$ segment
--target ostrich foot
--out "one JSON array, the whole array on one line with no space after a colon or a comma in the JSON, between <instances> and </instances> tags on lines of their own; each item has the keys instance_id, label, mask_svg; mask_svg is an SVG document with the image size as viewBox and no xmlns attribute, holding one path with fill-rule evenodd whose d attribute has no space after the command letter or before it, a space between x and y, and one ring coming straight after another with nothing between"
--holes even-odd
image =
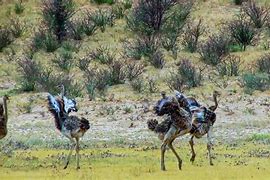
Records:
<instances>
[{"instance_id":1,"label":"ostrich foot","mask_svg":"<svg viewBox=\"0 0 270 180\"><path fill-rule=\"evenodd\" d=\"M180 160L178 164L178 167L180 171L182 168L182 160Z\"/></svg>"}]
</instances>

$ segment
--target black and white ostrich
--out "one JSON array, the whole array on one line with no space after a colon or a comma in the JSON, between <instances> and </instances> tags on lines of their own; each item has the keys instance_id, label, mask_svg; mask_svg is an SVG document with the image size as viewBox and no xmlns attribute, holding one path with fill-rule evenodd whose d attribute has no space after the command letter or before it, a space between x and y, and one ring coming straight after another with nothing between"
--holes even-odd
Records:
<instances>
[{"instance_id":1,"label":"black and white ostrich","mask_svg":"<svg viewBox=\"0 0 270 180\"><path fill-rule=\"evenodd\" d=\"M76 155L77 169L80 169L79 162L79 140L85 133L90 127L89 122L88 120L82 117L83 118L79 118L76 116L69 116L70 111L77 111L76 102L75 100L66 98L64 95L64 91L63 90L61 94L59 97L55 97L49 93L48 98L48 106L49 110L54 117L55 124L57 129L66 137L70 140L72 145L71 144L70 150L64 169L66 169L69 163L71 155L73 150L76 149Z\"/></svg>"}]
</instances>

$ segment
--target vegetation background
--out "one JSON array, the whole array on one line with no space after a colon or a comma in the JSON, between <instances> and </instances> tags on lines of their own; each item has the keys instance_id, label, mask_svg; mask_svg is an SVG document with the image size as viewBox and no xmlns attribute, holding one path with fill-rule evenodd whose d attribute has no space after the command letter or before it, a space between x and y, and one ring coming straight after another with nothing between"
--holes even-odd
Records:
<instances>
[{"instance_id":1,"label":"vegetation background","mask_svg":"<svg viewBox=\"0 0 270 180\"><path fill-rule=\"evenodd\" d=\"M65 177L71 179L79 176L82 179L136 179L140 178L153 179L181 178L188 179L210 178L215 179L269 179L270 137L270 43L270 2L266 0L249 1L241 0L216 0L176 1L170 0L163 4L158 0L145 0L133 2L128 0L119 1L109 0L61 0L59 4L52 0L39 1L29 0L0 0L0 96L7 94L11 96L9 104L8 136L0 142L0 179L13 179L19 176L28 179L35 178L48 179ZM159 141L155 135L147 130L146 123L148 119L157 118L150 110L160 96L160 91L166 91L169 95L175 88L188 96L192 96L207 107L213 103L211 96L214 89L221 92L214 133L215 155L215 167L209 167L207 162L205 138L196 141L197 160L193 165L189 163L188 137L181 137L176 143L177 149L184 160L184 168L181 172L177 171L172 153L168 152L168 173L159 172ZM78 172L72 169L73 163L68 171L61 170L69 141L56 132L52 118L47 110L46 100L47 92L55 94L60 93L59 84L64 84L70 97L75 97L80 107L78 114L89 119L91 127L83 139L82 170ZM155 10L160 7L164 9L163 14Z\"/></svg>"}]
</instances>

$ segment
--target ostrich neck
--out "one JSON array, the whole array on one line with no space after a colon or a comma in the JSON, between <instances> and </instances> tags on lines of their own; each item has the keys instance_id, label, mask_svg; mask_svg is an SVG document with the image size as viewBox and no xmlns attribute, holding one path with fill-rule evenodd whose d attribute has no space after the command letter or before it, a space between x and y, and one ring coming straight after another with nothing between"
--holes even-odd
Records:
<instances>
[{"instance_id":1,"label":"ostrich neck","mask_svg":"<svg viewBox=\"0 0 270 180\"><path fill-rule=\"evenodd\" d=\"M3 102L5 114L5 121L7 122L8 121L8 117L7 106L7 101L4 97Z\"/></svg>"},{"instance_id":2,"label":"ostrich neck","mask_svg":"<svg viewBox=\"0 0 270 180\"><path fill-rule=\"evenodd\" d=\"M215 110L217 108L218 104L217 100L217 96L215 95L213 96L215 104Z\"/></svg>"}]
</instances>

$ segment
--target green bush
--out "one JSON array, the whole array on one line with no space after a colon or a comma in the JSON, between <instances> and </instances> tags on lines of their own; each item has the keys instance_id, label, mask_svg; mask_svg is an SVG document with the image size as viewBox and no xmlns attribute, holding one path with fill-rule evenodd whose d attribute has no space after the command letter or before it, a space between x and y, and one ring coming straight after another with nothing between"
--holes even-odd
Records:
<instances>
[{"instance_id":1,"label":"green bush","mask_svg":"<svg viewBox=\"0 0 270 180\"><path fill-rule=\"evenodd\" d=\"M66 38L68 30L68 26L70 19L70 18L74 13L75 9L73 0L60 0L62 1L56 0L43 0L41 6L44 24L47 28L50 34L53 34L56 38L56 40L60 43Z\"/></svg>"},{"instance_id":2,"label":"green bush","mask_svg":"<svg viewBox=\"0 0 270 180\"><path fill-rule=\"evenodd\" d=\"M115 0L90 0L93 2L99 4L106 4L104 3L111 5L115 3Z\"/></svg>"},{"instance_id":3,"label":"green bush","mask_svg":"<svg viewBox=\"0 0 270 180\"><path fill-rule=\"evenodd\" d=\"M245 88L245 92L247 93L251 93L255 90L258 90L263 91L270 88L270 75L265 73L247 73L242 76L243 84Z\"/></svg>"},{"instance_id":4,"label":"green bush","mask_svg":"<svg viewBox=\"0 0 270 180\"><path fill-rule=\"evenodd\" d=\"M57 56L56 54L54 58L52 61L54 64L62 70L66 72L70 72L70 71L74 64L73 53L64 49L60 49L60 50Z\"/></svg>"},{"instance_id":5,"label":"green bush","mask_svg":"<svg viewBox=\"0 0 270 180\"><path fill-rule=\"evenodd\" d=\"M60 45L57 39L54 35L50 33L45 30L40 29L35 35L33 39L33 46L37 49L43 49L47 51L48 52L54 52Z\"/></svg>"},{"instance_id":6,"label":"green bush","mask_svg":"<svg viewBox=\"0 0 270 180\"><path fill-rule=\"evenodd\" d=\"M25 8L23 4L22 5L22 0L19 0L19 1L15 3L14 10L16 14L22 14Z\"/></svg>"},{"instance_id":7,"label":"green bush","mask_svg":"<svg viewBox=\"0 0 270 180\"><path fill-rule=\"evenodd\" d=\"M228 30L234 42L235 42L240 46L243 51L245 51L247 46L252 44L255 39L256 33L257 33L255 29L252 25L250 21L249 22L243 14L241 14L237 16L237 19L230 22L229 22L228 26Z\"/></svg>"},{"instance_id":8,"label":"green bush","mask_svg":"<svg viewBox=\"0 0 270 180\"><path fill-rule=\"evenodd\" d=\"M100 28L101 32L104 32L106 28L106 26L113 26L114 24L115 17L113 13L109 10L105 10L100 9L98 10L97 10L91 15L91 19L96 26Z\"/></svg>"},{"instance_id":9,"label":"green bush","mask_svg":"<svg viewBox=\"0 0 270 180\"><path fill-rule=\"evenodd\" d=\"M115 57L115 55L109 51L111 50L106 46L100 46L95 49L96 50L91 51L89 57L93 60L95 60L103 64L111 64L113 61Z\"/></svg>"}]
</instances>

